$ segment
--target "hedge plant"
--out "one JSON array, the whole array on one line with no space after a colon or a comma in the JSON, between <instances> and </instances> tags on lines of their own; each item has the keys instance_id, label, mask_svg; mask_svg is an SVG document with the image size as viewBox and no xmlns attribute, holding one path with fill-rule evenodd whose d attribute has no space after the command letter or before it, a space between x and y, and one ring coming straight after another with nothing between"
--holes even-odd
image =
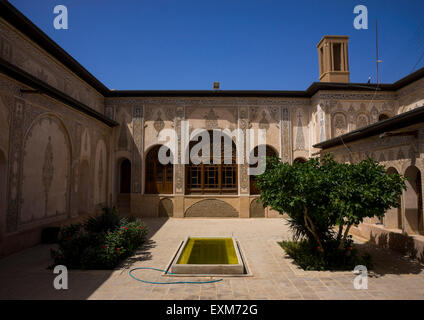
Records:
<instances>
[{"instance_id":1,"label":"hedge plant","mask_svg":"<svg viewBox=\"0 0 424 320\"><path fill-rule=\"evenodd\" d=\"M54 261L54 265L60 264L65 266L70 269L113 269L119 265L123 260L132 255L137 249L141 247L146 240L148 229L139 219L126 218L119 215L116 208L104 208L102 214L98 216L88 218L85 222L62 227L59 233L58 244L58 249L51 249L51 255Z\"/></svg>"}]
</instances>

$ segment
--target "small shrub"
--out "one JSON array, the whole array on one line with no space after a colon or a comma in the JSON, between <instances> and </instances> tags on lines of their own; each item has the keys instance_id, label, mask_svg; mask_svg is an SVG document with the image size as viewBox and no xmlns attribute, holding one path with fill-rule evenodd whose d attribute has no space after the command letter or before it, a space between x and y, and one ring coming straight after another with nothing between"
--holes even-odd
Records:
<instances>
[{"instance_id":1,"label":"small shrub","mask_svg":"<svg viewBox=\"0 0 424 320\"><path fill-rule=\"evenodd\" d=\"M367 253L361 256L357 249L353 246L353 242L349 238L344 249L339 249L339 243L336 241L330 241L326 243L326 250L323 252L317 249L315 244L311 241L304 240L298 241L283 241L279 243L280 245L286 252L302 269L307 270L321 271L328 270L338 271L345 270L354 270L355 266L359 265L363 265L370 269L372 268L371 258L369 254Z\"/></svg>"},{"instance_id":2,"label":"small shrub","mask_svg":"<svg viewBox=\"0 0 424 320\"><path fill-rule=\"evenodd\" d=\"M54 260L55 265L60 264L64 265L71 269L113 269L123 260L132 255L145 242L148 230L146 226L138 219L130 219L130 221L120 216L115 208L111 209L105 208L102 214L96 217L91 217L83 223L69 225L60 230L58 243L60 247L56 250L51 250L51 255Z\"/></svg>"}]
</instances>

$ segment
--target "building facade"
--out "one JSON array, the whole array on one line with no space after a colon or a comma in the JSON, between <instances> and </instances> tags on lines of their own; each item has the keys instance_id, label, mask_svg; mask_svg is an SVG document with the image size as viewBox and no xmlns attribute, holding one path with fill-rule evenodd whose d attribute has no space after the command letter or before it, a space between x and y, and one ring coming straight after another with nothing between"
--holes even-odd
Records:
<instances>
[{"instance_id":1,"label":"building facade","mask_svg":"<svg viewBox=\"0 0 424 320\"><path fill-rule=\"evenodd\" d=\"M392 84L355 84L349 82L348 36L324 36L317 46L320 82L313 83L306 91L141 91L109 90L25 17L7 2L0 2L0 38L0 256L40 242L41 228L75 221L88 214L97 212L104 206L118 205L123 212L144 217L279 217L278 213L266 208L256 201L258 196L253 177L248 174L249 165L232 162L213 165L178 164L166 165L159 163L160 132L165 129L180 131L183 122L188 120L190 133L200 128L213 132L218 129L238 130L266 129L266 152L287 162L302 161L320 154L319 144L359 129L368 127L420 107L424 104L424 69L420 70ZM371 154L400 173L421 174L424 168L423 122L417 125L420 139L412 141L410 137L391 138L387 151L380 152L375 143L352 153L353 161ZM410 227L420 233L423 213L422 206L417 208L421 223ZM336 151L339 161L351 161L345 153ZM181 159L181 135L178 133L178 152L176 158ZM233 152L248 146L233 144ZM422 180L418 180L420 188L422 204ZM249 152L256 153L253 145Z\"/></svg>"}]
</instances>

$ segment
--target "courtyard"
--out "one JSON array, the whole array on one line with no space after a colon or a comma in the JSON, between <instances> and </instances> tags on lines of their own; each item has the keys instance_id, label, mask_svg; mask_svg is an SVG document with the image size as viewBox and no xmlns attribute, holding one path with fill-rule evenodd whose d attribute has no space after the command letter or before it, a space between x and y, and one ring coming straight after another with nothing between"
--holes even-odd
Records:
<instances>
[{"instance_id":1,"label":"courtyard","mask_svg":"<svg viewBox=\"0 0 424 320\"><path fill-rule=\"evenodd\" d=\"M284 218L230 219L198 219L152 218L143 220L149 228L148 242L134 256L126 260L121 267L111 271L107 270L84 271L69 270L68 290L56 290L53 286L53 281L56 275L47 267L53 263L50 257L50 245L39 245L9 256L0 260L0 299L164 299L168 300L241 299L321 300L334 299L341 300L424 299L424 266L408 259L389 249L383 249L367 243L365 239L355 238L355 244L359 249L368 251L372 256L374 267L368 276L368 290L354 290L353 281L356 276L353 272L305 271L296 266L279 245L278 241L290 239L291 234ZM252 275L243 277L223 277L223 281L207 284L147 284L132 279L128 273L132 268L143 267L151 267L165 269L173 257L181 242L189 235L194 236L233 236L239 240ZM163 276L161 272L150 270L138 270L133 273L139 278L151 281L192 281L218 279L209 277L193 278Z\"/></svg>"}]
</instances>

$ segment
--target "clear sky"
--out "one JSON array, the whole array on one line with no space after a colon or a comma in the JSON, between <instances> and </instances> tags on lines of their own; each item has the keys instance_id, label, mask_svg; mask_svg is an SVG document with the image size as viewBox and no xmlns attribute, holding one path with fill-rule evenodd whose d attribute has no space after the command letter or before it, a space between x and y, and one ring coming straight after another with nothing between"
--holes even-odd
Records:
<instances>
[{"instance_id":1,"label":"clear sky","mask_svg":"<svg viewBox=\"0 0 424 320\"><path fill-rule=\"evenodd\" d=\"M375 83L375 19L379 21L379 30L380 78L381 82L391 83L424 66L424 0L378 0L366 1L338 0L282 0L278 1L256 0L165 0L10 0L12 4L16 7L110 89L138 89L142 90L167 89L212 89L212 81L220 81L222 90L304 90L313 82L318 80L318 56L316 45L324 34L350 36L349 53L351 82L367 82L369 75ZM54 17L53 8L60 4L68 6L69 30L56 30L53 26ZM353 25L355 5L367 5L369 22L368 30L356 30Z\"/></svg>"}]
</instances>

